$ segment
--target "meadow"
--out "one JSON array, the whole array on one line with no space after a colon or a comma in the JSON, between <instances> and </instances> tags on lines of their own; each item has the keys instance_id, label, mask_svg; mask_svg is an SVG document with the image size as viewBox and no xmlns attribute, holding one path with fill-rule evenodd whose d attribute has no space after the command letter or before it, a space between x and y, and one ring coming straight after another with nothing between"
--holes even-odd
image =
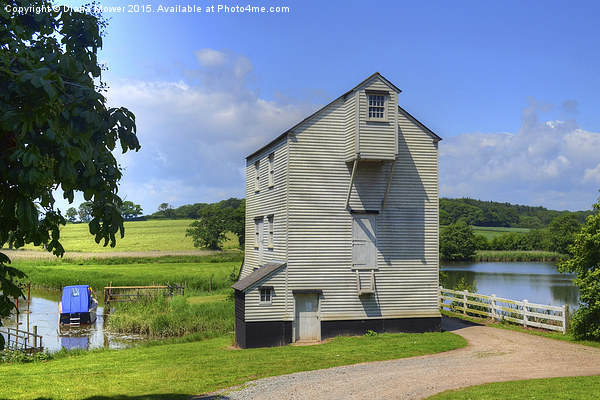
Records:
<instances>
[{"instance_id":1,"label":"meadow","mask_svg":"<svg viewBox=\"0 0 600 400\"><path fill-rule=\"evenodd\" d=\"M94 237L90 235L87 223L69 223L61 228L61 242L68 253L73 252L137 252L168 251L194 251L199 249L195 248L191 237L185 236L186 230L194 220L188 219L164 220L130 221L124 222L125 235L123 239L117 238L117 248L106 247L95 243ZM223 245L223 250L239 248L237 237L231 233ZM29 245L26 249L43 250L42 248Z\"/></svg>"},{"instance_id":2,"label":"meadow","mask_svg":"<svg viewBox=\"0 0 600 400\"><path fill-rule=\"evenodd\" d=\"M490 241L494 238L502 235L502 234L514 232L519 233L526 233L530 231L530 229L526 228L497 227L492 227L472 226L475 235L480 235L485 236L488 241Z\"/></svg>"}]
</instances>

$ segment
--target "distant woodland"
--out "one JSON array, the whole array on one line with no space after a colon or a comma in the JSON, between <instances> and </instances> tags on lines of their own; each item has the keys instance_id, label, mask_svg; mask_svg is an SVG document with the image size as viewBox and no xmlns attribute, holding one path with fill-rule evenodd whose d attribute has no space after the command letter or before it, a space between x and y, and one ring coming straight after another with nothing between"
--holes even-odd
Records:
<instances>
[{"instance_id":1,"label":"distant woodland","mask_svg":"<svg viewBox=\"0 0 600 400\"><path fill-rule=\"evenodd\" d=\"M464 222L469 225L473 226L504 227L512 227L536 229L548 227L551 221L560 216L568 214L576 216L579 223L584 223L587 216L593 214L593 211L579 211L575 212L550 210L541 206L528 206L478 200L466 198L453 199L447 198L440 198L440 225L447 225L459 222Z\"/></svg>"}]
</instances>

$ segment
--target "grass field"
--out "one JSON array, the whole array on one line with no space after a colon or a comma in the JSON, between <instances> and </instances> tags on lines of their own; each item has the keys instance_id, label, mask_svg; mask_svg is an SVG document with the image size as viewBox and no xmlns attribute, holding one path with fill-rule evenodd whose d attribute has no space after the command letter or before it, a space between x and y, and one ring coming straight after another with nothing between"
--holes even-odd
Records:
<instances>
[{"instance_id":1,"label":"grass field","mask_svg":"<svg viewBox=\"0 0 600 400\"><path fill-rule=\"evenodd\" d=\"M480 235L485 236L488 241L490 241L495 237L499 236L503 234L512 232L523 233L527 233L531 229L525 228L521 228L499 227L486 227L472 226L475 235Z\"/></svg>"},{"instance_id":2,"label":"grass field","mask_svg":"<svg viewBox=\"0 0 600 400\"><path fill-rule=\"evenodd\" d=\"M187 283L189 289L197 291L209 291L209 279L212 278L212 290L218 290L227 288L233 283L229 276L233 271L238 272L241 265L242 257L241 252L223 252L205 256L170 256L154 258L134 257L125 258L91 259L15 260L12 265L27 274L25 281L30 281L34 286L52 289L60 289L65 286L76 284L90 284L101 296L103 288L111 283L115 286L134 285L139 285Z\"/></svg>"},{"instance_id":3,"label":"grass field","mask_svg":"<svg viewBox=\"0 0 600 400\"><path fill-rule=\"evenodd\" d=\"M0 398L21 399L43 398L54 399L108 398L137 399L187 399L195 395L239 384L256 378L365 362L401 358L445 351L465 346L465 340L449 332L421 334L387 334L357 337L338 337L330 342L314 346L288 346L272 348L237 350L232 348L233 334L198 342L184 342L134 348L115 351L105 350L58 359L43 363L0 365L2 380L0 387Z\"/></svg>"},{"instance_id":4,"label":"grass field","mask_svg":"<svg viewBox=\"0 0 600 400\"><path fill-rule=\"evenodd\" d=\"M185 236L186 230L194 220L150 220L146 221L129 221L124 223L125 231L125 237L117 240L117 248L106 247L95 243L93 236L89 234L88 223L68 224L61 229L61 242L67 252L131 252L160 251L188 251L199 250L193 246L192 238ZM227 240L224 244L224 249L230 249L239 248L237 237L230 233ZM42 249L29 245L27 249Z\"/></svg>"}]
</instances>

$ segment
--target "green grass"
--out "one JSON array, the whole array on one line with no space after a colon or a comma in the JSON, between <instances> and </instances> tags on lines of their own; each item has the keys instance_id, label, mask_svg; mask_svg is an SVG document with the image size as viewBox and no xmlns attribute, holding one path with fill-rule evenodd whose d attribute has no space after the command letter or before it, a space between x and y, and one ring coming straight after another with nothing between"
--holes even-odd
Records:
<instances>
[{"instance_id":1,"label":"green grass","mask_svg":"<svg viewBox=\"0 0 600 400\"><path fill-rule=\"evenodd\" d=\"M184 235L186 231L194 220L149 220L147 221L128 221L124 223L125 235L123 239L118 238L116 248L106 247L95 243L94 238L89 232L88 223L68 224L61 229L61 243L67 252L136 252L159 251L193 251L198 249L193 246L192 238ZM239 248L237 237L230 232L223 248L228 249ZM30 244L27 249L41 249Z\"/></svg>"},{"instance_id":2,"label":"green grass","mask_svg":"<svg viewBox=\"0 0 600 400\"><path fill-rule=\"evenodd\" d=\"M171 298L161 296L147 299L141 301L115 304L115 310L111 312L108 321L108 327L111 332L142 334L152 338L176 337L195 334L199 337L214 337L234 330L234 302L230 296L224 294L215 296L196 296L193 303L183 296L175 296Z\"/></svg>"},{"instance_id":3,"label":"green grass","mask_svg":"<svg viewBox=\"0 0 600 400\"><path fill-rule=\"evenodd\" d=\"M461 319L495 328L511 330L540 336L552 339L565 341L577 344L593 347L600 347L600 342L581 340L576 339L572 334L568 332L564 334L560 332L534 328L530 327L526 328L520 325L508 322L501 322L488 319L466 316L458 313L454 313L447 310L440 310L442 314L447 316Z\"/></svg>"},{"instance_id":4,"label":"green grass","mask_svg":"<svg viewBox=\"0 0 600 400\"><path fill-rule=\"evenodd\" d=\"M592 376L590 377L573 377L540 379L504 382L495 383L473 386L466 388L447 391L428 398L433 400L474 399L481 400L491 399L593 399L597 399L600 392L600 376ZM584 341L575 339L573 335L569 333L563 335L562 333L532 328L525 328L517 324L495 322L488 319L464 316L444 310L440 312L445 315L462 319L492 327L516 331L593 347L600 347L600 342Z\"/></svg>"},{"instance_id":5,"label":"green grass","mask_svg":"<svg viewBox=\"0 0 600 400\"><path fill-rule=\"evenodd\" d=\"M458 399L462 400L471 399L475 400L518 399L549 399L564 400L579 399L583 400L590 399L597 399L600 392L600 376L551 378L493 383L469 387L469 388L453 390L441 393L428 398L432 400L449 400Z\"/></svg>"},{"instance_id":6,"label":"green grass","mask_svg":"<svg viewBox=\"0 0 600 400\"><path fill-rule=\"evenodd\" d=\"M465 346L466 340L449 332L420 334L383 334L370 337L339 337L327 343L313 346L288 346L272 348L237 350L231 348L233 336L229 335L198 342L146 346L115 351L103 350L61 358L42 363L0 365L2 380L0 387L0 398L23 399L39 398L60 399L104 398L143 399L186 399L192 396L239 384L256 378L365 362L409 357L446 351Z\"/></svg>"},{"instance_id":7,"label":"green grass","mask_svg":"<svg viewBox=\"0 0 600 400\"><path fill-rule=\"evenodd\" d=\"M68 285L79 284L90 284L99 294L111 281L113 286L162 284L187 283L190 290L209 291L209 280L212 276L212 290L218 290L228 288L231 284L230 275L232 271L239 272L242 256L240 252L220 252L215 254L204 256L185 256L150 258L132 258L84 259L78 260L74 259L42 261L16 260L13 265L28 275L25 280L31 281L32 285L43 288L58 289Z\"/></svg>"},{"instance_id":8,"label":"green grass","mask_svg":"<svg viewBox=\"0 0 600 400\"><path fill-rule=\"evenodd\" d=\"M472 226L473 230L476 235L478 234L486 237L487 240L490 241L495 237L501 236L501 235L506 233L513 232L524 233L529 232L530 229L526 228L521 228L499 227L488 227Z\"/></svg>"}]
</instances>

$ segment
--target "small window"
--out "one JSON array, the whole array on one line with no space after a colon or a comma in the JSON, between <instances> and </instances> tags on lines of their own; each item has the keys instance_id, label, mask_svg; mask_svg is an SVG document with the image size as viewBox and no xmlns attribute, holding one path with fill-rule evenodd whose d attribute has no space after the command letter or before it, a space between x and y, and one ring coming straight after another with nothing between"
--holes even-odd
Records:
<instances>
[{"instance_id":1,"label":"small window","mask_svg":"<svg viewBox=\"0 0 600 400\"><path fill-rule=\"evenodd\" d=\"M262 238L263 218L261 217L259 218L255 218L255 241L254 246L256 249L260 249L262 242Z\"/></svg>"},{"instance_id":2,"label":"small window","mask_svg":"<svg viewBox=\"0 0 600 400\"><path fill-rule=\"evenodd\" d=\"M270 188L274 186L274 153L273 153L269 155L268 160L268 167L269 165L268 174L268 187Z\"/></svg>"},{"instance_id":3,"label":"small window","mask_svg":"<svg viewBox=\"0 0 600 400\"><path fill-rule=\"evenodd\" d=\"M263 304L272 304L272 288L268 287L264 287L259 289L260 293L260 303Z\"/></svg>"},{"instance_id":4,"label":"small window","mask_svg":"<svg viewBox=\"0 0 600 400\"><path fill-rule=\"evenodd\" d=\"M260 190L260 175L259 171L260 167L260 162L258 161L254 164L255 168L255 192L259 192Z\"/></svg>"},{"instance_id":5,"label":"small window","mask_svg":"<svg viewBox=\"0 0 600 400\"><path fill-rule=\"evenodd\" d=\"M268 248L272 249L274 246L274 215L269 215L268 218L268 230L269 228L268 235Z\"/></svg>"},{"instance_id":6,"label":"small window","mask_svg":"<svg viewBox=\"0 0 600 400\"><path fill-rule=\"evenodd\" d=\"M369 116L368 114L369 119L375 119L375 120L379 119L383 120L385 117L385 95L373 94L368 94L369 112Z\"/></svg>"}]
</instances>

